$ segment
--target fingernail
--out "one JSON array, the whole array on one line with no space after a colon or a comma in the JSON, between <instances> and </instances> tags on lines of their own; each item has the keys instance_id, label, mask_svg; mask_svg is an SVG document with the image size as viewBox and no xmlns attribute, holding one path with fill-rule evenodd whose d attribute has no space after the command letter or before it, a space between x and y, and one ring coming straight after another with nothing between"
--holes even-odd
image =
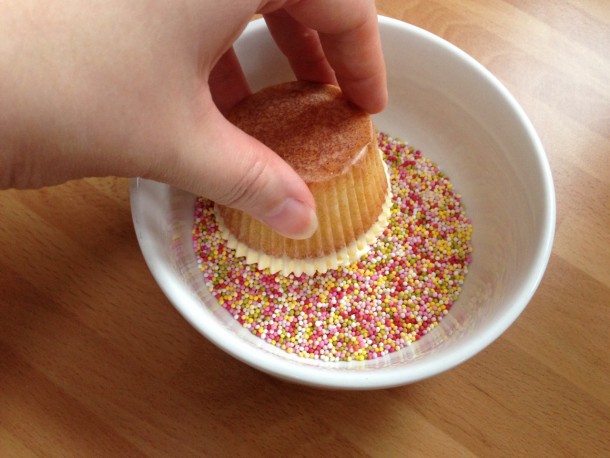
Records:
<instances>
[{"instance_id":1,"label":"fingernail","mask_svg":"<svg viewBox=\"0 0 610 458\"><path fill-rule=\"evenodd\" d=\"M299 240L309 238L314 234L318 227L318 220L314 209L293 198L288 198L266 215L261 218L262 222L266 224L277 232L286 237Z\"/></svg>"}]
</instances>

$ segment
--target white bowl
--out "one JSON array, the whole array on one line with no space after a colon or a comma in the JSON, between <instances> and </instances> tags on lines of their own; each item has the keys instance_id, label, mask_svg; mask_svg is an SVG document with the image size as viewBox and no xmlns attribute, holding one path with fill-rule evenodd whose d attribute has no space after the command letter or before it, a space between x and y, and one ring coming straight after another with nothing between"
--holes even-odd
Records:
<instances>
[{"instance_id":1,"label":"white bowl","mask_svg":"<svg viewBox=\"0 0 610 458\"><path fill-rule=\"evenodd\" d=\"M388 69L389 107L375 118L376 127L406 141L420 149L447 174L462 197L473 226L473 260L461 295L449 313L435 330L403 350L378 359L360 362L327 362L299 358L270 345L243 328L208 292L196 263L191 234L195 196L156 182L140 179L132 180L131 199L134 225L143 254L154 277L168 298L185 318L209 340L243 362L282 379L322 387L356 389L382 388L410 383L438 374L463 362L479 352L501 335L523 311L540 282L550 255L555 225L555 199L551 173L541 142L525 113L503 85L486 69L462 51L435 35L396 20L380 17L381 36ZM290 69L271 39L262 20L251 23L236 44L236 50L253 89L293 79Z\"/></svg>"}]
</instances>

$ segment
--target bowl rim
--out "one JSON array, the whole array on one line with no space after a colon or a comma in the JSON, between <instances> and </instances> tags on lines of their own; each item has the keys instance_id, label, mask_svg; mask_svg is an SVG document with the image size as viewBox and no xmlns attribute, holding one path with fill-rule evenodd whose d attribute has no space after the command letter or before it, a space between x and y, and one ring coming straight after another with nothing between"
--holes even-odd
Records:
<instances>
[{"instance_id":1,"label":"bowl rim","mask_svg":"<svg viewBox=\"0 0 610 458\"><path fill-rule=\"evenodd\" d=\"M186 290L177 274L161 261L162 253L141 229L139 221L142 209L137 203L140 189L147 180L133 177L130 182L130 198L134 228L145 261L155 280L171 303L188 322L211 342L237 359L261 371L285 380L318 387L337 389L373 389L388 388L416 382L444 372L471 358L495 341L521 314L533 296L542 279L550 258L553 243L556 219L555 191L550 166L541 141L525 112L511 93L489 70L465 52L439 36L406 22L380 15L378 19L381 28L397 28L442 47L448 52L456 54L489 82L515 114L531 142L546 193L544 214L541 219L542 235L527 280L521 287L517 298L505 313L480 332L479 338L463 345L451 354L440 355L427 361L417 361L417 370L413 370L410 364L381 368L377 370L337 370L330 367L315 367L301 364L260 350L248 344L235 334L223 326L208 325L217 321L208 307L201 307L201 300ZM266 26L261 18L249 23L244 33L254 32Z\"/></svg>"}]
</instances>

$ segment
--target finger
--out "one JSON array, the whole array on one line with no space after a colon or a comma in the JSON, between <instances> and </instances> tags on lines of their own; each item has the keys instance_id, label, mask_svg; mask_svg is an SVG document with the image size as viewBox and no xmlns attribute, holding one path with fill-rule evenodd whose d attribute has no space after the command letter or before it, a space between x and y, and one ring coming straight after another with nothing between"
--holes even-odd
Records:
<instances>
[{"instance_id":1,"label":"finger","mask_svg":"<svg viewBox=\"0 0 610 458\"><path fill-rule=\"evenodd\" d=\"M332 84L337 84L334 72L327 59L323 49L317 32L305 26L297 21L284 10L279 10L263 16L271 34L278 47L287 58L296 77L301 80Z\"/></svg>"},{"instance_id":2,"label":"finger","mask_svg":"<svg viewBox=\"0 0 610 458\"><path fill-rule=\"evenodd\" d=\"M163 176L162 180L206 197L220 204L243 210L286 237L297 239L309 238L318 227L314 199L307 186L294 170L269 148L230 123L213 107L204 117L202 125L194 131L185 148L178 158L173 158L172 171L170 176Z\"/></svg>"},{"instance_id":3,"label":"finger","mask_svg":"<svg viewBox=\"0 0 610 458\"><path fill-rule=\"evenodd\" d=\"M321 43L328 61L334 70L338 82L346 96L367 111L373 113L381 111L387 103L387 94L386 71L380 41L375 3L370 0L355 0L348 2L341 0L308 0L294 3L286 7L286 11L294 18L305 26L318 31Z\"/></svg>"},{"instance_id":4,"label":"finger","mask_svg":"<svg viewBox=\"0 0 610 458\"><path fill-rule=\"evenodd\" d=\"M241 100L251 94L251 91L237 57L232 47L224 53L211 71L208 81L214 103L224 115Z\"/></svg>"}]
</instances>

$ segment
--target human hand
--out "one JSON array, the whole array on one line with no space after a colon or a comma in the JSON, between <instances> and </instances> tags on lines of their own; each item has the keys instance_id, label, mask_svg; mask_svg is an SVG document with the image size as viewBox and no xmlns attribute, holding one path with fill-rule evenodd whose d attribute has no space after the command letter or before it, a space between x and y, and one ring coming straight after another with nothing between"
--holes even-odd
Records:
<instances>
[{"instance_id":1,"label":"human hand","mask_svg":"<svg viewBox=\"0 0 610 458\"><path fill-rule=\"evenodd\" d=\"M65 2L42 0L0 1L0 188L29 188L50 185L85 176L141 176L162 181L252 214L286 236L305 239L316 229L315 204L306 184L272 151L228 122L222 115L250 92L231 46L256 11L263 14L280 49L286 54L297 78L339 84L349 99L371 113L382 110L386 102L385 70L379 42L375 8L373 0L238 1L187 0L182 2L128 1Z\"/></svg>"}]
</instances>

